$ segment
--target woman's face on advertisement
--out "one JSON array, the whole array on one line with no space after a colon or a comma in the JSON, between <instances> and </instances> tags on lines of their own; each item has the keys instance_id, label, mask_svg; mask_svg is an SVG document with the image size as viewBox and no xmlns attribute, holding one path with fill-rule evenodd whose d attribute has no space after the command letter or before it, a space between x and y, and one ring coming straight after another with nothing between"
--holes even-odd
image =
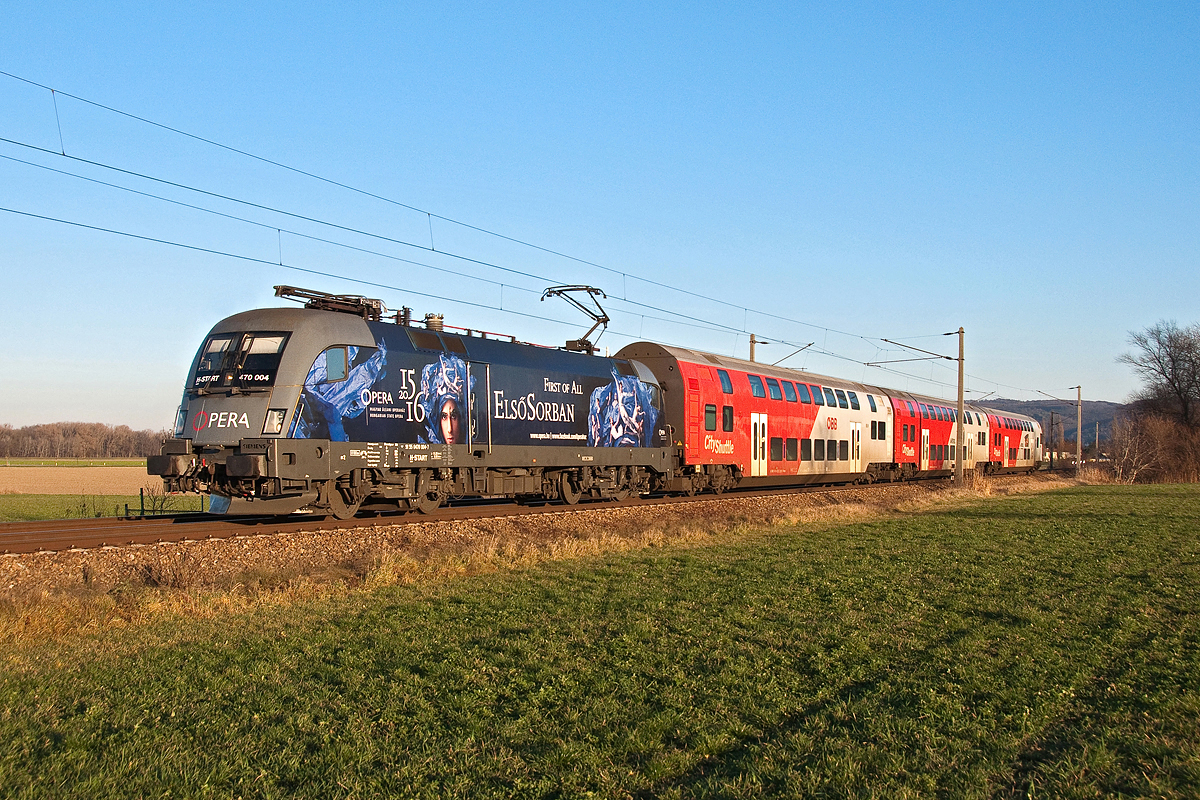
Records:
<instances>
[{"instance_id":1,"label":"woman's face on advertisement","mask_svg":"<svg viewBox=\"0 0 1200 800\"><path fill-rule=\"evenodd\" d=\"M453 399L446 401L441 408L439 424L444 444L456 444L461 443L459 438L461 425L459 404Z\"/></svg>"}]
</instances>

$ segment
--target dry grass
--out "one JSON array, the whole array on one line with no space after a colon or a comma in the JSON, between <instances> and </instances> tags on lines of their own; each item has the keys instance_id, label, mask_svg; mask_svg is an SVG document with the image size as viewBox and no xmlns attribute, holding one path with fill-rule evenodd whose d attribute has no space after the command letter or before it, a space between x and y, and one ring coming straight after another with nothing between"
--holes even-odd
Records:
<instances>
[{"instance_id":1,"label":"dry grass","mask_svg":"<svg viewBox=\"0 0 1200 800\"><path fill-rule=\"evenodd\" d=\"M1040 476L1031 478L975 479L959 490L912 485L767 498L728 498L669 507L595 508L528 517L367 527L361 529L258 536L235 539L0 558L0 647L17 648L38 643L99 634L110 629L146 624L172 617L215 619L241 612L341 596L393 585L429 584L506 569L518 569L540 563L667 546L705 546L778 524L823 527L969 505L992 495L1046 491L1074 483Z\"/></svg>"}]
</instances>

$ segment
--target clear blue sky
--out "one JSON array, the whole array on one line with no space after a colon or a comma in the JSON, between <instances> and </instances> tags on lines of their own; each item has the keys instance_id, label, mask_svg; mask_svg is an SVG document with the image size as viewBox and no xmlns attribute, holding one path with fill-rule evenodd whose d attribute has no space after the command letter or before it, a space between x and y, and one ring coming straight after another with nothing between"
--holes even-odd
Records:
<instances>
[{"instance_id":1,"label":"clear blue sky","mask_svg":"<svg viewBox=\"0 0 1200 800\"><path fill-rule=\"evenodd\" d=\"M796 4L328 3L191 4L48 2L10 4L0 28L0 69L61 93L0 75L0 137L54 152L0 141L0 207L387 285L382 288L0 212L0 422L18 425L76 419L159 429L172 423L188 364L208 327L227 314L277 302L270 287L280 283L381 297L391 307L444 313L448 322L552 344L583 334L587 322L560 300L537 300L547 281L591 283L607 291L613 323L600 343L615 349L640 337L745 357L748 331L772 341L759 358L773 361L812 341L816 345L785 364L951 398L955 365L899 364L900 376L862 362L908 356L879 342L881 336L953 355L952 329L966 328L970 394L1033 399L1083 383L1085 399L1124 401L1137 384L1117 358L1129 332L1161 319L1200 320L1200 7L1193 3ZM79 158L421 246L448 252L535 275L528 277L106 170ZM385 202L156 128L66 96L78 96L396 201ZM255 226L12 161L18 159L257 221ZM425 211L608 267L608 271L473 231ZM683 294L639 279L685 288L730 305ZM697 328L645 305L702 320ZM565 325L495 310L504 309L571 322ZM398 258L464 273L480 280L439 272Z\"/></svg>"}]
</instances>

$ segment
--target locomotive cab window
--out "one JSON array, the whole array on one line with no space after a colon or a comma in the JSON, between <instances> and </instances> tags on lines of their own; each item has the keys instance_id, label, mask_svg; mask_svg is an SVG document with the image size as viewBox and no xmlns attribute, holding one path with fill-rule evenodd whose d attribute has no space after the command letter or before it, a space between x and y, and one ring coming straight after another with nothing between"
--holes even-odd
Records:
<instances>
[{"instance_id":1,"label":"locomotive cab window","mask_svg":"<svg viewBox=\"0 0 1200 800\"><path fill-rule=\"evenodd\" d=\"M751 388L752 396L759 398L766 398L766 393L762 379L756 375L747 375L748 381Z\"/></svg>"},{"instance_id":2,"label":"locomotive cab window","mask_svg":"<svg viewBox=\"0 0 1200 800\"><path fill-rule=\"evenodd\" d=\"M285 332L253 332L245 333L222 334L211 337L202 349L192 388L199 389L211 387L267 387L273 385L284 348L290 335Z\"/></svg>"},{"instance_id":3,"label":"locomotive cab window","mask_svg":"<svg viewBox=\"0 0 1200 800\"><path fill-rule=\"evenodd\" d=\"M733 394L733 389L731 380L727 371L723 369L718 369L717 372L723 393L728 394Z\"/></svg>"},{"instance_id":4,"label":"locomotive cab window","mask_svg":"<svg viewBox=\"0 0 1200 800\"><path fill-rule=\"evenodd\" d=\"M717 417L716 406L713 404L709 404L705 406L704 416L705 424L705 430L714 431L717 429Z\"/></svg>"},{"instance_id":5,"label":"locomotive cab window","mask_svg":"<svg viewBox=\"0 0 1200 800\"><path fill-rule=\"evenodd\" d=\"M345 347L334 347L326 350L324 354L325 360L325 375L321 383L331 383L345 380L348 374L347 353Z\"/></svg>"}]
</instances>

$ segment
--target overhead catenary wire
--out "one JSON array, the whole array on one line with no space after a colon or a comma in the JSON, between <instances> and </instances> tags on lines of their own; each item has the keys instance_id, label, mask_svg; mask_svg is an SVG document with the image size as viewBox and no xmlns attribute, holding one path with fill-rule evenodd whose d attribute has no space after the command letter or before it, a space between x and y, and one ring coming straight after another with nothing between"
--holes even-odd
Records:
<instances>
[{"instance_id":1,"label":"overhead catenary wire","mask_svg":"<svg viewBox=\"0 0 1200 800\"><path fill-rule=\"evenodd\" d=\"M250 159L412 211L490 236L614 274L622 276L624 289L626 279L631 278L647 284L731 308L751 311L748 306L696 292L692 290L653 280L482 227L478 226L336 180L205 137L96 101L63 91L1 69L0 74L16 80L77 101ZM788 317L754 309L758 315L816 329L829 331L854 338L870 338L861 335L822 326ZM664 309L653 308L664 313L672 313Z\"/></svg>"},{"instance_id":2,"label":"overhead catenary wire","mask_svg":"<svg viewBox=\"0 0 1200 800\"><path fill-rule=\"evenodd\" d=\"M435 217L442 221L575 262L603 270L622 277L623 301L631 305L665 314L677 319L649 318L670 324L676 324L711 330L722 329L744 334L748 332L748 315L752 309L757 316L824 331L827 336L831 333L865 341L874 341L873 337L835 329L773 313L750 308L744 305L643 277L514 237L443 215L366 190L238 148L92 100L42 84L0 69L0 74L21 82L49 91L54 99L55 116L58 127L61 151L57 152L0 136L0 140L22 147L28 147L48 154L71 159L104 169L112 170L138 178L158 182L184 190L202 193L224 201L242 204L272 213L280 214L315 224L328 226L350 233L379 239L403 246L412 247L488 268L499 270L545 282L557 282L552 279L502 265L450 252L436 250L431 221ZM254 160L406 209L426 215L430 234L430 243L429 247L308 216L251 202L144 174L65 153L61 123L58 112L57 98L58 94L103 110ZM650 285L735 309L742 309L746 318L741 329L709 320L704 320L682 313L650 304L627 299L627 282L629 278ZM295 231L288 231L290 234L329 244L425 267L500 286L502 294L504 284L480 277L373 251ZM203 248L97 227L9 209L3 209L44 219L78 225L100 231L136 237L218 254L242 257L215 250ZM196 206L140 192L148 197L175 203L210 213L219 214L228 218L259 225L264 224ZM926 378L886 368L875 366L880 369L906 378L943 386L951 386L948 382L938 381L931 376ZM853 363L867 365L861 360L832 352L823 348L813 348L813 352ZM373 283L369 281L359 281L367 285L375 285L400 291L409 291L417 295L437 298L440 296ZM1020 391L1033 391L1028 389L1008 385L971 375L973 379ZM279 261L278 266L289 266L282 264L282 229L277 226L264 226L276 228L278 237ZM349 280L359 280L346 276L339 276L309 269L313 274L324 274ZM466 301L458 301L451 298L439 298L487 308L494 308L481 304L472 304ZM104 184L128 191L137 191L112 184ZM534 291L524 287L513 286L521 291L530 292ZM778 337L774 337L785 344L796 344ZM529 317L545 319L537 315L524 314Z\"/></svg>"},{"instance_id":3,"label":"overhead catenary wire","mask_svg":"<svg viewBox=\"0 0 1200 800\"><path fill-rule=\"evenodd\" d=\"M355 283L360 285L389 290L476 308L498 311L516 316L575 327L576 323L503 307L502 293L505 284L498 284L501 292L501 305L495 306L355 277L323 270L319 270L283 263L281 255L279 262L232 252L94 225L1 206L0 211L26 217L183 249L269 266L277 267L302 273ZM949 387L949 383L919 376L880 366L883 371L909 379ZM857 364L865 364L857 359L821 348L811 348L816 352L831 358ZM613 334L635 340L642 337L614 329ZM682 344L663 340L662 344L679 347L686 347ZM787 340L778 340L784 344L795 345Z\"/></svg>"}]
</instances>

